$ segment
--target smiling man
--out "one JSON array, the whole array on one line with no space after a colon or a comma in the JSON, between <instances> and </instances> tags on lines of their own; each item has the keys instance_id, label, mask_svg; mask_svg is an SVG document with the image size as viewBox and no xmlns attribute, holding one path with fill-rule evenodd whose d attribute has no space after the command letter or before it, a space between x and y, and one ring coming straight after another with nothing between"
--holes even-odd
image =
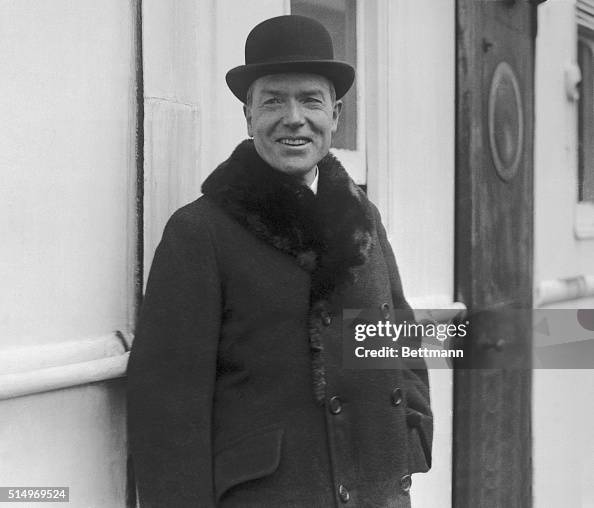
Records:
<instances>
[{"instance_id":1,"label":"smiling man","mask_svg":"<svg viewBox=\"0 0 594 508\"><path fill-rule=\"evenodd\" d=\"M329 151L342 107L340 100L354 82L354 68L334 59L330 34L316 21L298 16L283 16L265 21L253 29L246 40L246 64L228 72L227 85L243 104L250 141L246 140L203 182L203 196L177 211L168 222L153 262L128 368L129 434L141 507L265 507L324 508L342 506L396 508L410 507L411 473L429 470L431 459L432 420L426 370L408 370L402 365L390 370L350 370L342 368L342 309L366 308L381 321L392 319L397 309L414 319L402 291L396 263L378 212Z\"/></svg>"}]
</instances>

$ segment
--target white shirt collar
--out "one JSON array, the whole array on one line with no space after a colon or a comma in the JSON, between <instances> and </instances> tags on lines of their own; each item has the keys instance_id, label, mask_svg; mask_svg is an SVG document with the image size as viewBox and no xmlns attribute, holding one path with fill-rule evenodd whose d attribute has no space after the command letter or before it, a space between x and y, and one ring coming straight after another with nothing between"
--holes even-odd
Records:
<instances>
[{"instance_id":1,"label":"white shirt collar","mask_svg":"<svg viewBox=\"0 0 594 508\"><path fill-rule=\"evenodd\" d=\"M317 194L319 175L319 173L317 165L316 164L315 171L315 176L313 181L312 182L309 186L309 187L315 195Z\"/></svg>"}]
</instances>

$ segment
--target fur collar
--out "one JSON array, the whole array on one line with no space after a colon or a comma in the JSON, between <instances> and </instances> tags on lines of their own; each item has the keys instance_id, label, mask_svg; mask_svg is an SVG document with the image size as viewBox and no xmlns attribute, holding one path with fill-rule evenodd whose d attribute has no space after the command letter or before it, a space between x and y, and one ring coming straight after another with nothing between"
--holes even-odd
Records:
<instances>
[{"instance_id":1,"label":"fur collar","mask_svg":"<svg viewBox=\"0 0 594 508\"><path fill-rule=\"evenodd\" d=\"M207 178L202 187L203 193L253 234L277 249L293 257L301 268L311 273L309 336L312 353L315 398L322 404L325 396L325 380L323 364L322 319L329 310L328 302L333 292L355 281L355 268L366 262L371 245L373 222L370 206L365 195L354 183L336 158L329 153L318 163L319 179L317 195L291 177L271 167L259 157L252 140L246 140L236 148L229 159L224 162Z\"/></svg>"}]
</instances>

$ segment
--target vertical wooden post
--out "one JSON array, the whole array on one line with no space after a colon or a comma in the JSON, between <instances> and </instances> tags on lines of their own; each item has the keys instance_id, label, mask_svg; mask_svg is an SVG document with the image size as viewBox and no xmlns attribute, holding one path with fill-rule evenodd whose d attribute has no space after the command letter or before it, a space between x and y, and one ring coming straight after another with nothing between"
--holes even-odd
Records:
<instances>
[{"instance_id":1,"label":"vertical wooden post","mask_svg":"<svg viewBox=\"0 0 594 508\"><path fill-rule=\"evenodd\" d=\"M482 367L477 369L457 369L454 378L454 428L453 507L458 508L527 508L531 506L531 332L533 241L533 130L535 5L524 1L502 0L495 1L457 0L456 176L456 224L455 280L457 297L470 309L470 335L467 339L464 367Z\"/></svg>"}]
</instances>

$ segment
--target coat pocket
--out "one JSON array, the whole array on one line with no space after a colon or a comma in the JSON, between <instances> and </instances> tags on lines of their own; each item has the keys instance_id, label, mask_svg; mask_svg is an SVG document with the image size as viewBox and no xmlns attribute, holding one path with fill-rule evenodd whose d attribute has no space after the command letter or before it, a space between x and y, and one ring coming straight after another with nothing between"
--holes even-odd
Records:
<instances>
[{"instance_id":1,"label":"coat pocket","mask_svg":"<svg viewBox=\"0 0 594 508\"><path fill-rule=\"evenodd\" d=\"M215 453L214 460L214 485L217 502L231 488L244 482L268 476L276 471L280 462L284 429L275 428L245 436L225 446Z\"/></svg>"},{"instance_id":2,"label":"coat pocket","mask_svg":"<svg viewBox=\"0 0 594 508\"><path fill-rule=\"evenodd\" d=\"M432 452L433 418L411 409L407 407L406 414L408 441L408 453L409 473L424 472L428 471L431 467L432 457Z\"/></svg>"}]
</instances>

